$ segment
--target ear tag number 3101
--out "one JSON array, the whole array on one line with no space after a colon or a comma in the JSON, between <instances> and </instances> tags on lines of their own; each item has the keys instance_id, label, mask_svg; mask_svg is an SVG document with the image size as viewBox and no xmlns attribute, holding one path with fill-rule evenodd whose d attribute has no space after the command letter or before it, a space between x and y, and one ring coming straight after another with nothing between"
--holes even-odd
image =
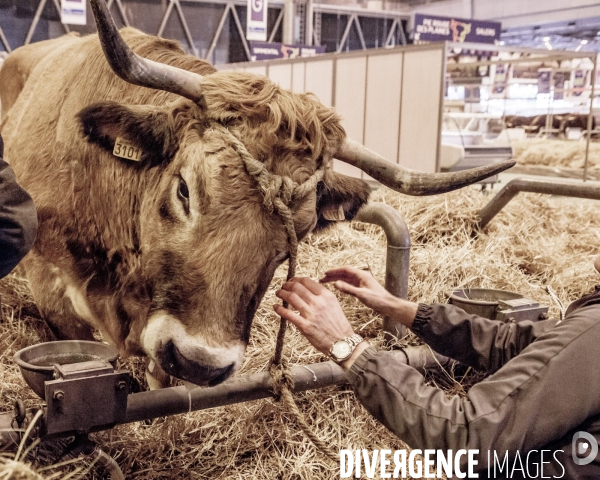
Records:
<instances>
[{"instance_id":1,"label":"ear tag number 3101","mask_svg":"<svg viewBox=\"0 0 600 480\"><path fill-rule=\"evenodd\" d=\"M126 140L121 137L117 137L115 143L113 151L113 155L122 158L129 160L136 161L140 161L142 154L142 150L133 145Z\"/></svg>"}]
</instances>

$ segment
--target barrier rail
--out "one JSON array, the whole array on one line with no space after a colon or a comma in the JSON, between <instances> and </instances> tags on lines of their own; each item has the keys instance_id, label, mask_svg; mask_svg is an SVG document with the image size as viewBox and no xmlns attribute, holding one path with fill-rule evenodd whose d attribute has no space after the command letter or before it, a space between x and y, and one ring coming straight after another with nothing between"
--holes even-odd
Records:
<instances>
[{"instance_id":1,"label":"barrier rail","mask_svg":"<svg viewBox=\"0 0 600 480\"><path fill-rule=\"evenodd\" d=\"M478 224L481 229L485 228L489 223L510 200L520 192L526 192L546 194L600 200L600 185L577 183L573 182L545 181L533 179L520 178L516 178L507 183L499 192L479 213L480 220Z\"/></svg>"}]
</instances>

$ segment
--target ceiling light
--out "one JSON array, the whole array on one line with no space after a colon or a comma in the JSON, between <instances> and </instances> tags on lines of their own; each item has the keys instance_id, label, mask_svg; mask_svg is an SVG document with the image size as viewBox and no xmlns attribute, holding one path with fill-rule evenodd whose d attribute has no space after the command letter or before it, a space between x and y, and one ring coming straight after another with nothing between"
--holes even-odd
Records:
<instances>
[{"instance_id":1,"label":"ceiling light","mask_svg":"<svg viewBox=\"0 0 600 480\"><path fill-rule=\"evenodd\" d=\"M588 40L584 40L586 39L582 40L581 39L581 44L584 45L588 43Z\"/></svg>"}]
</instances>

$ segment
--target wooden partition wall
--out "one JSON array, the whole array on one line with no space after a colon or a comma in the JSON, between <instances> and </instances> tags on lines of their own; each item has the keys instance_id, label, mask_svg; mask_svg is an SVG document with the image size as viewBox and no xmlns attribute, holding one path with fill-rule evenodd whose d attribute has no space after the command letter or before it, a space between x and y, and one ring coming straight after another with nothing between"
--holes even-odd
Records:
<instances>
[{"instance_id":1,"label":"wooden partition wall","mask_svg":"<svg viewBox=\"0 0 600 480\"><path fill-rule=\"evenodd\" d=\"M349 136L382 155L389 160L419 171L434 172L439 170L440 133L442 113L445 64L445 48L443 43L423 46L409 46L335 54L327 54L316 57L222 65L218 69L238 69L266 76L283 87L297 93L311 92L317 96L323 104L334 107L342 117L344 127ZM339 172L358 177L367 176L355 168L336 160L334 167Z\"/></svg>"}]
</instances>

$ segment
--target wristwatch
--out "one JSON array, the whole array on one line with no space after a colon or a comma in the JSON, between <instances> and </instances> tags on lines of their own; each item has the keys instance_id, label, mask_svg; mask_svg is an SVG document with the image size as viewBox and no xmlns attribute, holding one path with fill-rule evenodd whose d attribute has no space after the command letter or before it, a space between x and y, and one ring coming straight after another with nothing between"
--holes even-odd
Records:
<instances>
[{"instance_id":1,"label":"wristwatch","mask_svg":"<svg viewBox=\"0 0 600 480\"><path fill-rule=\"evenodd\" d=\"M330 348L329 353L333 360L338 364L348 359L352 354L358 344L364 340L361 336L357 334L353 334L352 336L341 339L334 342Z\"/></svg>"}]
</instances>

